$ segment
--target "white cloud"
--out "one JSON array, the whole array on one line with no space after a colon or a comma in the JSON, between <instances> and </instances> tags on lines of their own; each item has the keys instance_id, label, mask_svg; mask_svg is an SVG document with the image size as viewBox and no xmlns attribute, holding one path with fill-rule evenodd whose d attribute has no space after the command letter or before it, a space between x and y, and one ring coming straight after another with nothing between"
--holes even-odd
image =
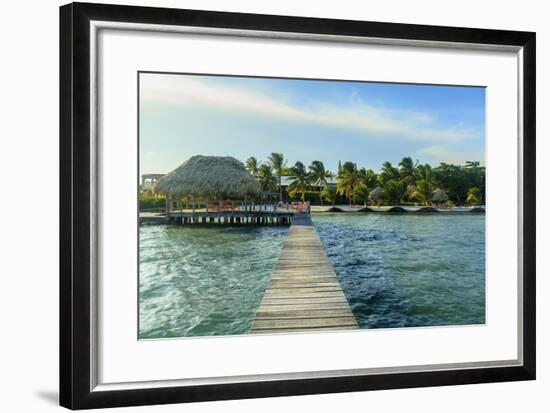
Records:
<instances>
[{"instance_id":1,"label":"white cloud","mask_svg":"<svg viewBox=\"0 0 550 413\"><path fill-rule=\"evenodd\" d=\"M398 111L371 105L362 101L353 93L346 105L327 102L318 102L305 107L298 107L282 98L273 96L263 92L242 87L213 84L187 76L173 75L142 74L140 81L141 88L140 95L143 100L183 106L190 105L197 107L214 107L219 109L243 111L255 113L260 115L360 131L388 136L397 136L414 140L437 141L458 141L479 137L479 131L462 127L444 128L435 125L436 119L428 112Z\"/></svg>"},{"instance_id":2,"label":"white cloud","mask_svg":"<svg viewBox=\"0 0 550 413\"><path fill-rule=\"evenodd\" d=\"M484 155L483 151L466 150L458 149L442 145L435 145L423 148L415 152L415 155L422 157L424 156L431 160L438 162L443 162L457 164L463 164L467 161L477 161L484 165L485 163Z\"/></svg>"}]
</instances>

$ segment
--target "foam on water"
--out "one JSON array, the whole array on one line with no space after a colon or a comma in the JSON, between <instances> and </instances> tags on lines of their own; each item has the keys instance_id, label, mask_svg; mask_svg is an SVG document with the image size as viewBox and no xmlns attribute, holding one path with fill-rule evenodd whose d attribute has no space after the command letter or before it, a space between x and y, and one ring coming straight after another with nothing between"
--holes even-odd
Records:
<instances>
[{"instance_id":1,"label":"foam on water","mask_svg":"<svg viewBox=\"0 0 550 413\"><path fill-rule=\"evenodd\" d=\"M140 226L140 287L139 292L140 310L140 338L159 338L208 335L229 335L246 333L249 329L279 255L282 244L287 232L287 227L201 227L167 226Z\"/></svg>"}]
</instances>

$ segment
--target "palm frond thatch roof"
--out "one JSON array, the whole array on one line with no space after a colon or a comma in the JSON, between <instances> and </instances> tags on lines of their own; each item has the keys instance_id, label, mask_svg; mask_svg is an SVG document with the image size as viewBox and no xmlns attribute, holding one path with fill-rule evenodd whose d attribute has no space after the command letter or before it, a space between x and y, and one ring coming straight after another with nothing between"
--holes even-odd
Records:
<instances>
[{"instance_id":1,"label":"palm frond thatch roof","mask_svg":"<svg viewBox=\"0 0 550 413\"><path fill-rule=\"evenodd\" d=\"M369 193L369 195L370 199L376 202L380 200L383 194L383 191L381 187L379 186L378 186L373 190Z\"/></svg>"},{"instance_id":2,"label":"palm frond thatch roof","mask_svg":"<svg viewBox=\"0 0 550 413\"><path fill-rule=\"evenodd\" d=\"M249 197L255 197L261 195L261 188L257 180L250 174L239 160L228 156L207 156L197 155L190 158L158 181L155 187L156 192L201 198L220 199L243 199Z\"/></svg>"},{"instance_id":3,"label":"palm frond thatch roof","mask_svg":"<svg viewBox=\"0 0 550 413\"><path fill-rule=\"evenodd\" d=\"M443 190L438 188L438 189L435 190L432 195L432 201L437 202L446 202L449 198L447 194Z\"/></svg>"}]
</instances>

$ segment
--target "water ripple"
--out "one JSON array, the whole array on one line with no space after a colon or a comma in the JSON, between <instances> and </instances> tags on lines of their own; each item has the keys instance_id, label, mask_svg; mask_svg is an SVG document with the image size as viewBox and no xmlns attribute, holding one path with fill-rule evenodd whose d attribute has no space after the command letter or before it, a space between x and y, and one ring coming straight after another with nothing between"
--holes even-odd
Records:
<instances>
[{"instance_id":1,"label":"water ripple","mask_svg":"<svg viewBox=\"0 0 550 413\"><path fill-rule=\"evenodd\" d=\"M221 335L244 334L250 327L279 254L287 229L283 227L199 227L163 226L141 226L140 231L140 285L139 289L140 311L140 338L160 338L205 335Z\"/></svg>"},{"instance_id":2,"label":"water ripple","mask_svg":"<svg viewBox=\"0 0 550 413\"><path fill-rule=\"evenodd\" d=\"M340 280L353 312L361 327L368 328L476 324L485 322L485 217L481 215L470 216L432 215L422 216L412 215L390 216L362 214L319 214L314 216L314 222L324 244L329 258Z\"/></svg>"}]
</instances>

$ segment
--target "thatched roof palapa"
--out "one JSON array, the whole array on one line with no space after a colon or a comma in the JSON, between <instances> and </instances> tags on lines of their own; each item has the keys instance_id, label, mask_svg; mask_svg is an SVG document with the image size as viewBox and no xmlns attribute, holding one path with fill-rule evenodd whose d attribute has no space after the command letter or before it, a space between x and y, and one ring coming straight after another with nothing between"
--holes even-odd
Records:
<instances>
[{"instance_id":1,"label":"thatched roof palapa","mask_svg":"<svg viewBox=\"0 0 550 413\"><path fill-rule=\"evenodd\" d=\"M381 187L379 186L378 186L373 190L369 193L369 198L375 202L378 202L381 198L383 194L383 191Z\"/></svg>"},{"instance_id":2,"label":"thatched roof palapa","mask_svg":"<svg viewBox=\"0 0 550 413\"><path fill-rule=\"evenodd\" d=\"M156 185L155 190L162 193L169 193L179 196L188 196L198 198L221 199L240 199L257 197L262 193L260 185L256 179L248 172L240 161L232 157L226 156L206 156L196 155L187 160L177 168L160 179Z\"/></svg>"},{"instance_id":3,"label":"thatched roof palapa","mask_svg":"<svg viewBox=\"0 0 550 413\"><path fill-rule=\"evenodd\" d=\"M437 202L446 202L449 198L447 194L442 190L438 188L438 189L435 190L432 195L432 201Z\"/></svg>"}]
</instances>

